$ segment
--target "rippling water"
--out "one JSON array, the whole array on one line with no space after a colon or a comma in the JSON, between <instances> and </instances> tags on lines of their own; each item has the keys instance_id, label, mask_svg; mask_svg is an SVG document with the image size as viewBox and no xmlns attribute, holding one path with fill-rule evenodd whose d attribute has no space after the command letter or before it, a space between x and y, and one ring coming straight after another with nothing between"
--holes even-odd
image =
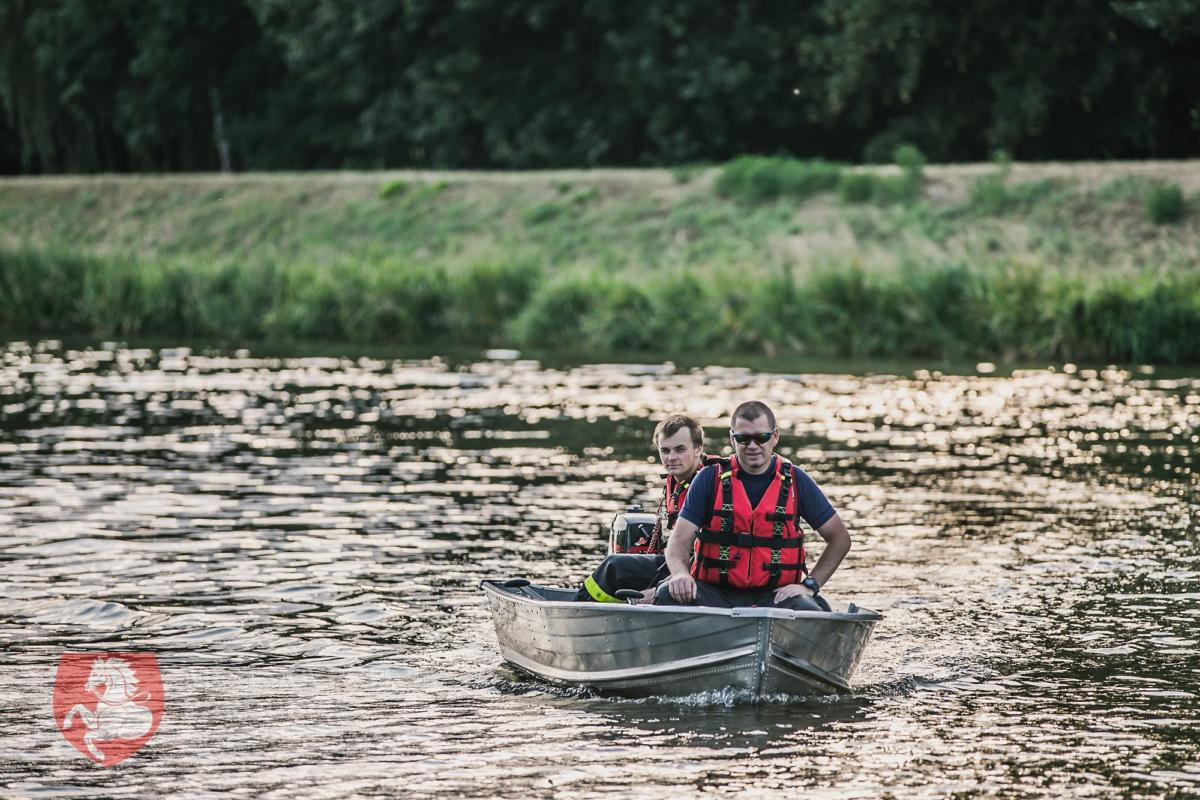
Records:
<instances>
[{"instance_id":1,"label":"rippling water","mask_svg":"<svg viewBox=\"0 0 1200 800\"><path fill-rule=\"evenodd\" d=\"M862 376L623 364L554 368L509 356L460 361L268 357L100 346L76 350L47 342L5 346L0 387L0 792L5 796L410 796L655 797L731 793L752 797L1186 796L1200 791L1200 549L1197 538L1200 379L1070 366L998 376L925 373ZM855 680L856 695L755 705L725 695L651 701L616 700L548 687L502 665L478 582L515 573L558 586L579 582L604 553L603 528L614 511L631 502L654 503L659 479L647 439L654 420L669 410L688 410L717 434L734 404L751 396L768 400L781 420L784 454L809 468L848 522L856 545L827 592L885 612ZM155 738L133 758L109 770L91 764L61 737L50 714L55 670L63 651L154 651L161 666L167 709Z\"/></svg>"}]
</instances>

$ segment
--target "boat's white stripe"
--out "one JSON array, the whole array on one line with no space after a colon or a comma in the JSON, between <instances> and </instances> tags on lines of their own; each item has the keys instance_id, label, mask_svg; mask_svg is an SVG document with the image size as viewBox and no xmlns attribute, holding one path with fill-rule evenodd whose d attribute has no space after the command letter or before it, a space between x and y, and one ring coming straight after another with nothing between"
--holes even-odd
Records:
<instances>
[{"instance_id":1,"label":"boat's white stripe","mask_svg":"<svg viewBox=\"0 0 1200 800\"><path fill-rule=\"evenodd\" d=\"M503 647L504 658L531 672L554 680L593 684L640 678L645 679L677 672L682 672L723 663L756 654L756 644L729 650L666 662L613 670L570 670L553 667L533 661L508 647Z\"/></svg>"}]
</instances>

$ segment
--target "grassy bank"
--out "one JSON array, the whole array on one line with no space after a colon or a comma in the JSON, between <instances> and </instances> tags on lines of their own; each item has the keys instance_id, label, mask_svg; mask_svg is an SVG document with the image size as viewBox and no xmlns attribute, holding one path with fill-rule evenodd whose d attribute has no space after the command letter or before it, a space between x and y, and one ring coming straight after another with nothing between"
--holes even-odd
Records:
<instances>
[{"instance_id":1,"label":"grassy bank","mask_svg":"<svg viewBox=\"0 0 1200 800\"><path fill-rule=\"evenodd\" d=\"M0 325L11 330L122 335L470 344L668 351L684 341L692 349L819 355L1200 362L1200 229L1190 209L1200 176L1195 165L987 165L866 171L817 167L785 184L714 169L516 174L380 174L0 180ZM1182 204L1168 224L1151 216L1147 199L1163 186L1178 188Z\"/></svg>"}]
</instances>

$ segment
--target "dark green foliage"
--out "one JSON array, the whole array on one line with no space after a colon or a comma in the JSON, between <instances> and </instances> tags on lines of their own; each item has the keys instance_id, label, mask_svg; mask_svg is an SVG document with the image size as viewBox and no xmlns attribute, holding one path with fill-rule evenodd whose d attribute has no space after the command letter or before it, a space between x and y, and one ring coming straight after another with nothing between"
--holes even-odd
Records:
<instances>
[{"instance_id":1,"label":"dark green foliage","mask_svg":"<svg viewBox=\"0 0 1200 800\"><path fill-rule=\"evenodd\" d=\"M1120 202L1128 201L1143 202L1148 189L1153 185L1146 178L1135 176L1122 176L1106 181L1096 192L1096 198L1103 201Z\"/></svg>"},{"instance_id":2,"label":"dark green foliage","mask_svg":"<svg viewBox=\"0 0 1200 800\"><path fill-rule=\"evenodd\" d=\"M981 177L972 182L970 186L968 204L971 209L984 214L996 214L1002 212L1008 205L1009 197L1004 175L1000 173L993 173Z\"/></svg>"},{"instance_id":3,"label":"dark green foliage","mask_svg":"<svg viewBox=\"0 0 1200 800\"><path fill-rule=\"evenodd\" d=\"M1044 179L1007 184L1002 174L993 174L979 178L970 186L969 205L973 211L985 214L1000 214L1020 210L1025 210L1055 193L1057 185L1053 179Z\"/></svg>"},{"instance_id":4,"label":"dark green foliage","mask_svg":"<svg viewBox=\"0 0 1200 800\"><path fill-rule=\"evenodd\" d=\"M1056 316L1060 296L1079 296L1084 288L1030 266L1013 266L1005 270L994 272L987 283L986 307L982 311L988 331L989 350L1006 359L1049 357L1061 356Z\"/></svg>"},{"instance_id":5,"label":"dark green foliage","mask_svg":"<svg viewBox=\"0 0 1200 800\"><path fill-rule=\"evenodd\" d=\"M570 198L573 205L578 206L585 206L599 199L601 194L598 189L594 187L589 187L580 190Z\"/></svg>"},{"instance_id":6,"label":"dark green foliage","mask_svg":"<svg viewBox=\"0 0 1200 800\"><path fill-rule=\"evenodd\" d=\"M723 196L750 202L768 201L783 197L800 200L837 187L843 170L842 165L819 160L804 161L784 158L770 158L751 156L742 156L724 165L714 184L716 191Z\"/></svg>"},{"instance_id":7,"label":"dark green foliage","mask_svg":"<svg viewBox=\"0 0 1200 800\"><path fill-rule=\"evenodd\" d=\"M898 336L904 326L907 303L903 297L904 287L869 274L856 265L848 268L823 270L815 275L807 288L812 298L813 311L810 322L814 327L809 330L809 336L819 337L818 343L839 355L876 355L894 347Z\"/></svg>"},{"instance_id":8,"label":"dark green foliage","mask_svg":"<svg viewBox=\"0 0 1200 800\"><path fill-rule=\"evenodd\" d=\"M865 203L871 200L875 194L875 188L878 178L874 174L847 172L840 177L838 188L839 195L843 202L854 204Z\"/></svg>"},{"instance_id":9,"label":"dark green foliage","mask_svg":"<svg viewBox=\"0 0 1200 800\"><path fill-rule=\"evenodd\" d=\"M0 170L28 172L213 170L219 166L218 117L234 168L539 167L719 162L743 152L886 162L904 142L915 142L937 161L978 159L996 146L1025 159L1195 156L1200 83L1193 78L1194 53L1200 41L1200 0L1068 0L1062 3L989 0L939 4L873 0L797 3L648 0L634 4L557 0L243 0L3 0L0 5Z\"/></svg>"},{"instance_id":10,"label":"dark green foliage","mask_svg":"<svg viewBox=\"0 0 1200 800\"><path fill-rule=\"evenodd\" d=\"M1010 182L1011 158L1005 150L994 153L993 162L998 166L995 171L976 179L970 186L967 208L977 213L994 215L1019 210L1025 210L1056 192L1057 185L1053 179L1048 178L1032 181Z\"/></svg>"},{"instance_id":11,"label":"dark green foliage","mask_svg":"<svg viewBox=\"0 0 1200 800\"><path fill-rule=\"evenodd\" d=\"M1060 350L1065 353L1080 353L1082 358L1153 363L1194 362L1200 342L1200 278L1192 274L1186 277L1113 279L1070 296L1059 297Z\"/></svg>"},{"instance_id":12,"label":"dark green foliage","mask_svg":"<svg viewBox=\"0 0 1200 800\"><path fill-rule=\"evenodd\" d=\"M594 278L587 278L569 274L559 276L545 285L510 322L508 333L515 343L532 346L553 346L568 350L585 348L589 345L584 336L584 322L592 313L600 296L608 290L609 285Z\"/></svg>"},{"instance_id":13,"label":"dark green foliage","mask_svg":"<svg viewBox=\"0 0 1200 800\"><path fill-rule=\"evenodd\" d=\"M569 209L561 202L550 201L533 206L522 213L522 219L528 225L534 226L552 221L566 213Z\"/></svg>"},{"instance_id":14,"label":"dark green foliage","mask_svg":"<svg viewBox=\"0 0 1200 800\"><path fill-rule=\"evenodd\" d=\"M984 0L955 4L906 3L895 0L822 0L818 3L825 24L815 35L799 40L803 60L816 66L813 80L826 90L819 100L825 114L884 143L905 139L916 142L936 160L978 160L983 153L1002 146L1026 161L1053 158L1111 158L1196 152L1192 119L1200 105L1200 86L1185 76L1199 34L1195 21L1200 4L1193 0L1154 2L1094 2L1079 0L1053 4Z\"/></svg>"},{"instance_id":15,"label":"dark green foliage","mask_svg":"<svg viewBox=\"0 0 1200 800\"><path fill-rule=\"evenodd\" d=\"M894 161L901 169L901 176L854 172L845 172L841 174L838 185L839 195L844 202L852 204L871 202L883 205L900 202L911 202L919 197L924 183L925 158L915 146L905 144L895 148Z\"/></svg>"},{"instance_id":16,"label":"dark green foliage","mask_svg":"<svg viewBox=\"0 0 1200 800\"><path fill-rule=\"evenodd\" d=\"M920 193L925 179L923 170L927 163L925 156L916 146L909 144L902 144L894 150L893 161L901 168L902 174L901 179L894 183L896 199L904 200L916 198Z\"/></svg>"},{"instance_id":17,"label":"dark green foliage","mask_svg":"<svg viewBox=\"0 0 1200 800\"><path fill-rule=\"evenodd\" d=\"M604 351L653 350L655 345L653 334L653 306L646 292L640 286L623 282L616 282L598 287L590 312L585 316L581 324L582 342L587 348Z\"/></svg>"},{"instance_id":18,"label":"dark green foliage","mask_svg":"<svg viewBox=\"0 0 1200 800\"><path fill-rule=\"evenodd\" d=\"M59 335L144 335L337 340L387 344L427 344L436 340L478 345L514 344L537 349L749 352L881 357L1055 359L1119 362L1200 363L1200 275L1111 276L1097 283L1065 278L1028 266L983 271L956 265L908 265L894 274L872 273L854 264L827 268L801 281L787 271L750 280L737 273L702 281L685 273L644 281L568 273L544 281L540 268L523 262L481 262L455 274L439 268L391 261L334 267L140 262L134 260L0 251L0 329Z\"/></svg>"},{"instance_id":19,"label":"dark green foliage","mask_svg":"<svg viewBox=\"0 0 1200 800\"><path fill-rule=\"evenodd\" d=\"M672 168L671 173L675 182L682 185L689 183L708 169L710 165L704 164L684 164Z\"/></svg>"},{"instance_id":20,"label":"dark green foliage","mask_svg":"<svg viewBox=\"0 0 1200 800\"><path fill-rule=\"evenodd\" d=\"M461 273L450 275L447 291L450 302L446 310L447 333L456 339L473 343L504 344L506 327L526 306L543 280L541 270L535 265L524 262L480 262L472 265Z\"/></svg>"},{"instance_id":21,"label":"dark green foliage","mask_svg":"<svg viewBox=\"0 0 1200 800\"><path fill-rule=\"evenodd\" d=\"M92 322L82 306L81 289L94 260L88 257L64 253L6 252L0 250L0 326L8 329L37 331L53 329L57 326L65 330L87 330Z\"/></svg>"},{"instance_id":22,"label":"dark green foliage","mask_svg":"<svg viewBox=\"0 0 1200 800\"><path fill-rule=\"evenodd\" d=\"M380 190L379 195L380 199L386 199L405 194L410 189L410 185L407 181L401 180L396 180L387 182Z\"/></svg>"},{"instance_id":23,"label":"dark green foliage","mask_svg":"<svg viewBox=\"0 0 1200 800\"><path fill-rule=\"evenodd\" d=\"M220 164L214 125L219 109L234 165L256 164L246 123L260 112L273 83L283 77L282 55L265 41L251 8L244 0L182 0L166 3L143 3L132 0L6 0L0 4L0 99L20 138L22 171L122 171L215 170Z\"/></svg>"},{"instance_id":24,"label":"dark green foliage","mask_svg":"<svg viewBox=\"0 0 1200 800\"><path fill-rule=\"evenodd\" d=\"M730 344L720 341L719 319L724 298L691 274L682 273L660 278L650 283L645 287L651 303L649 317L642 323L650 336L653 348L698 351L712 346L730 350Z\"/></svg>"},{"instance_id":25,"label":"dark green foliage","mask_svg":"<svg viewBox=\"0 0 1200 800\"><path fill-rule=\"evenodd\" d=\"M1159 225L1177 222L1182 218L1185 208L1183 192L1177 184L1162 184L1152 186L1147 192L1145 198L1145 207L1148 218L1155 224Z\"/></svg>"}]
</instances>

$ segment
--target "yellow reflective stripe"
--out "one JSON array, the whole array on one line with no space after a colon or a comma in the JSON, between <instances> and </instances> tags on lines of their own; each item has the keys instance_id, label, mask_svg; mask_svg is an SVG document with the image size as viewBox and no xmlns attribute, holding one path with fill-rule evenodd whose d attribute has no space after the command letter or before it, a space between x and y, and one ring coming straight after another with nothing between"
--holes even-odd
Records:
<instances>
[{"instance_id":1,"label":"yellow reflective stripe","mask_svg":"<svg viewBox=\"0 0 1200 800\"><path fill-rule=\"evenodd\" d=\"M725 472L720 475L720 479L724 480L726 478L730 477L732 474L732 470Z\"/></svg>"},{"instance_id":2,"label":"yellow reflective stripe","mask_svg":"<svg viewBox=\"0 0 1200 800\"><path fill-rule=\"evenodd\" d=\"M622 603L624 601L605 592L594 579L592 576L588 576L584 583L584 587L592 598L597 602L616 603Z\"/></svg>"}]
</instances>

